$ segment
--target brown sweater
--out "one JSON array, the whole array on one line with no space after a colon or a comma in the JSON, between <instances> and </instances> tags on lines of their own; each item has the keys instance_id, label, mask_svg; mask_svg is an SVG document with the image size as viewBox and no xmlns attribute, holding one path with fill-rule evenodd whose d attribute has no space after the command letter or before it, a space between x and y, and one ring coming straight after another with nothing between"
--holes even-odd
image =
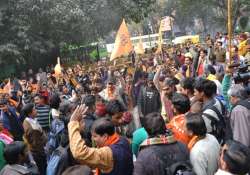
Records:
<instances>
[{"instance_id":1,"label":"brown sweater","mask_svg":"<svg viewBox=\"0 0 250 175\"><path fill-rule=\"evenodd\" d=\"M27 143L30 150L30 151L34 151L39 152L43 151L47 141L47 138L45 134L42 130L33 129L30 123L26 120L24 120L23 125L24 131L24 135L23 137L25 142Z\"/></svg>"}]
</instances>

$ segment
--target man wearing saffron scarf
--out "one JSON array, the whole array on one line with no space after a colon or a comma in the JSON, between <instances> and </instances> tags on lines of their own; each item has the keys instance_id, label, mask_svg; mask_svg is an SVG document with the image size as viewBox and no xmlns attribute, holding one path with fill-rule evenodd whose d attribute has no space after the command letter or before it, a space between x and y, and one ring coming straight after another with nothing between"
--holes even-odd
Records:
<instances>
[{"instance_id":1,"label":"man wearing saffron scarf","mask_svg":"<svg viewBox=\"0 0 250 175\"><path fill-rule=\"evenodd\" d=\"M93 123L92 130L92 139L96 144L98 148L91 148L86 146L85 141L81 138L80 131L80 127L79 122L81 121L87 110L84 104L80 106L78 106L72 115L70 121L68 125L70 146L70 149L74 158L81 164L87 165L92 168L97 168L97 175L132 175L133 169L133 165L132 152L129 145L127 139L120 137L115 131L115 127L111 121L106 118L102 118L97 120Z\"/></svg>"}]
</instances>

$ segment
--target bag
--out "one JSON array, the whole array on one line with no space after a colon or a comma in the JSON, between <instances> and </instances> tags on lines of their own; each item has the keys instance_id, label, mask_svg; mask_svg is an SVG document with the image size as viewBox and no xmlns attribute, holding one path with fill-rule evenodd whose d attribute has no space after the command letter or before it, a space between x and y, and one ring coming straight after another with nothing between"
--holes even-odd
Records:
<instances>
[{"instance_id":1,"label":"bag","mask_svg":"<svg viewBox=\"0 0 250 175\"><path fill-rule=\"evenodd\" d=\"M54 119L52 123L51 124L51 129L49 133L48 134L48 141L46 145L46 149L49 155L60 145L60 141L61 141L60 135L65 131L65 127L64 122L58 119Z\"/></svg>"},{"instance_id":2,"label":"bag","mask_svg":"<svg viewBox=\"0 0 250 175\"><path fill-rule=\"evenodd\" d=\"M46 175L58 175L62 174L63 171L67 168L69 164L68 147L68 146L64 148L60 146L52 153L52 154L48 162L47 167Z\"/></svg>"},{"instance_id":3,"label":"bag","mask_svg":"<svg viewBox=\"0 0 250 175\"><path fill-rule=\"evenodd\" d=\"M225 140L229 139L230 136L229 136L231 132L230 121L228 117L226 117L226 109L225 107L220 100L217 99L218 103L219 102L222 109L222 112L219 111L214 105L214 104L205 109L205 110L209 109L215 112L219 120L218 120L213 116L209 114L203 112L202 115L209 119L211 122L212 131L210 134L214 135L220 143L224 143L225 141Z\"/></svg>"},{"instance_id":4,"label":"bag","mask_svg":"<svg viewBox=\"0 0 250 175\"><path fill-rule=\"evenodd\" d=\"M169 152L165 150L164 151L157 148L159 148L158 146L154 147L154 152L158 158L158 159L161 163L161 164L164 168L164 174L162 175L197 175L193 172L192 167L192 166L188 159L187 160L179 161L178 161L174 163L171 162L175 161L181 156L185 155L185 152L182 147L181 149L180 143L177 142L178 145L178 149L174 150L169 150Z\"/></svg>"}]
</instances>

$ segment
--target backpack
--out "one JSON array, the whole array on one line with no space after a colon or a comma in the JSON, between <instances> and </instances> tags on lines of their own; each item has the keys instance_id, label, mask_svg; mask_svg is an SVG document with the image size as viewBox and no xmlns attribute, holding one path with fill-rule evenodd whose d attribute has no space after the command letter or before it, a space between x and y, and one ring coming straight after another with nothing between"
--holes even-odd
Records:
<instances>
[{"instance_id":1,"label":"backpack","mask_svg":"<svg viewBox=\"0 0 250 175\"><path fill-rule=\"evenodd\" d=\"M225 107L221 101L217 99L218 103L219 102L222 109L222 112L220 112L215 105L214 107L215 103L211 105L207 108L205 110L209 109L215 112L219 120L216 119L216 118L209 114L203 112L202 115L209 119L211 122L212 131L210 134L214 135L217 139L219 143L223 143L227 140L231 138L232 132L231 128L230 123L229 117L226 116L227 114L226 108Z\"/></svg>"},{"instance_id":2,"label":"backpack","mask_svg":"<svg viewBox=\"0 0 250 175\"><path fill-rule=\"evenodd\" d=\"M169 152L165 150L163 151L157 148L160 148L156 146L157 147L154 147L153 151L157 157L161 164L164 168L164 174L162 175L196 175L194 171L192 170L192 166L189 160L182 161L178 161L174 163L170 162L175 160L175 157L179 157L181 155L177 155L175 151L177 151L177 149L175 150L169 150ZM181 152L180 154L185 154L185 153L184 149L179 145L181 144L177 142L178 147Z\"/></svg>"},{"instance_id":3,"label":"backpack","mask_svg":"<svg viewBox=\"0 0 250 175\"><path fill-rule=\"evenodd\" d=\"M59 146L52 154L49 160L48 161L47 166L46 175L58 175L62 174L62 173L69 165L69 159L68 150L68 146L64 148L64 147Z\"/></svg>"},{"instance_id":4,"label":"backpack","mask_svg":"<svg viewBox=\"0 0 250 175\"><path fill-rule=\"evenodd\" d=\"M64 122L62 120L58 119L54 119L51 124L51 129L49 133L48 134L48 141L46 145L46 149L48 153L48 155L52 155L50 154L60 145L61 137L62 133L64 133L66 129L65 128Z\"/></svg>"}]
</instances>

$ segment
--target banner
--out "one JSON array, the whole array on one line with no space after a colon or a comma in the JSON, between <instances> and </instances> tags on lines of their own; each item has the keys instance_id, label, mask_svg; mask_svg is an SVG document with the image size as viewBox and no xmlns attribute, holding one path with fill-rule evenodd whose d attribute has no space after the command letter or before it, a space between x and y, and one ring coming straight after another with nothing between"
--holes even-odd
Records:
<instances>
[{"instance_id":1,"label":"banner","mask_svg":"<svg viewBox=\"0 0 250 175\"><path fill-rule=\"evenodd\" d=\"M173 27L173 18L168 16L164 17L161 21L161 25L160 23L161 27L161 31L171 31Z\"/></svg>"},{"instance_id":2,"label":"banner","mask_svg":"<svg viewBox=\"0 0 250 175\"><path fill-rule=\"evenodd\" d=\"M110 58L110 61L114 61L113 60L124 55L128 55L133 49L133 46L131 41L129 32L124 19L123 18L122 24L121 24L116 36L115 45Z\"/></svg>"}]
</instances>

